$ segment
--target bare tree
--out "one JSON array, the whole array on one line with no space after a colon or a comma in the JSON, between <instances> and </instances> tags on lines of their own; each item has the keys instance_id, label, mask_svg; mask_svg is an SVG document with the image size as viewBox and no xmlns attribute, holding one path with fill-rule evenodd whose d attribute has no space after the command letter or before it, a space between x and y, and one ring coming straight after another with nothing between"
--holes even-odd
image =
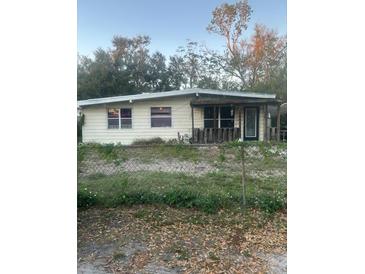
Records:
<instances>
[{"instance_id":1,"label":"bare tree","mask_svg":"<svg viewBox=\"0 0 365 274\"><path fill-rule=\"evenodd\" d=\"M244 86L246 83L247 43L242 39L240 39L242 34L247 28L251 16L252 10L247 0L241 1L234 4L229 4L225 3L218 7L213 12L213 17L207 28L208 31L223 36L225 39L228 52L226 52L226 69L233 75L237 77L241 80Z\"/></svg>"}]
</instances>

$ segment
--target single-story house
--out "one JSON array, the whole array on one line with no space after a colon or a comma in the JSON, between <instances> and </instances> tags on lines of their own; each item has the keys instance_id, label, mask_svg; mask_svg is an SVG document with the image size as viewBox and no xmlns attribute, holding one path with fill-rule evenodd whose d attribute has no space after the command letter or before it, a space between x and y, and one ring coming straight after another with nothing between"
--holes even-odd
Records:
<instances>
[{"instance_id":1,"label":"single-story house","mask_svg":"<svg viewBox=\"0 0 365 274\"><path fill-rule=\"evenodd\" d=\"M278 105L280 102L274 94L215 90L194 88L194 89L179 90L112 97L92 99L77 101L83 117L82 136L82 142L111 143L119 143L127 145L138 139L147 139L157 137L164 139L177 139L182 136L188 136L192 143L212 143L228 141L241 138L245 140L267 140L270 125L267 124L268 105Z\"/></svg>"}]
</instances>

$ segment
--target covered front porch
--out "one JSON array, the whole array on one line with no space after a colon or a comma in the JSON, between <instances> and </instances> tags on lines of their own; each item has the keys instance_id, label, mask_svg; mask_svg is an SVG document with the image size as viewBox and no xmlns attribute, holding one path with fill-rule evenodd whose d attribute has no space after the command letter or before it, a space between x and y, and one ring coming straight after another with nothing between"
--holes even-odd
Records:
<instances>
[{"instance_id":1,"label":"covered front porch","mask_svg":"<svg viewBox=\"0 0 365 274\"><path fill-rule=\"evenodd\" d=\"M271 139L271 126L268 122L268 105L275 105L279 106L280 102L275 99L254 99L246 98L234 99L212 98L208 99L204 98L198 98L191 101L192 131L192 143L199 144L220 143L233 141L238 139L251 140L267 141Z\"/></svg>"}]
</instances>

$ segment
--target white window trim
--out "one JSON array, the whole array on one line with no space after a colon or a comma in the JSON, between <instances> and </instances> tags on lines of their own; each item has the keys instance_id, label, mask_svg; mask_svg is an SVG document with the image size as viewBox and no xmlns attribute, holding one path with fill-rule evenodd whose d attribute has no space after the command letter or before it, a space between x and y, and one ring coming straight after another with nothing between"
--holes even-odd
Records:
<instances>
[{"instance_id":1,"label":"white window trim","mask_svg":"<svg viewBox=\"0 0 365 274\"><path fill-rule=\"evenodd\" d=\"M120 109L114 107L110 107L108 108L107 106L106 111L107 125L107 129L110 130L116 130L120 128ZM118 111L118 118L109 118L108 114L110 109L117 109ZM109 120L118 120L118 127L112 128L109 127Z\"/></svg>"},{"instance_id":2,"label":"white window trim","mask_svg":"<svg viewBox=\"0 0 365 274\"><path fill-rule=\"evenodd\" d=\"M125 130L132 129L133 127L133 108L129 107L111 107L106 109L107 119L107 129L110 130L115 130L120 129ZM121 109L130 109L131 111L131 118L122 118L121 115ZM108 115L110 109L117 109L118 111L118 118L109 118ZM125 128L123 127L122 129L121 124L122 119L127 120L131 119L131 127ZM109 120L118 120L118 127L116 128L110 128L109 125Z\"/></svg>"},{"instance_id":3,"label":"white window trim","mask_svg":"<svg viewBox=\"0 0 365 274\"><path fill-rule=\"evenodd\" d=\"M119 108L119 128L124 130L132 129L133 127L133 109L130 107L123 107ZM121 115L121 109L130 109L131 111L131 118L122 118ZM121 124L122 119L123 120L131 120L131 127L124 128L124 127L122 129Z\"/></svg>"}]
</instances>

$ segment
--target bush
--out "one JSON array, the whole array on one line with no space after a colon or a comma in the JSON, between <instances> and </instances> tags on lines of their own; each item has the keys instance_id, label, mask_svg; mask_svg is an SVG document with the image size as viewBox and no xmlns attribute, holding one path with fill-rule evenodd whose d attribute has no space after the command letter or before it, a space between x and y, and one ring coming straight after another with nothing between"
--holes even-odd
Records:
<instances>
[{"instance_id":1,"label":"bush","mask_svg":"<svg viewBox=\"0 0 365 274\"><path fill-rule=\"evenodd\" d=\"M78 204L79 207L89 207L95 205L110 207L115 207L123 205L152 204L163 204L179 208L194 208L209 213L214 213L223 208L230 209L239 209L242 201L241 193L240 176L221 173L211 173L199 178L200 179L184 175L159 172L147 172L140 176L134 176L122 174L114 176L102 176L98 174L80 179L79 185ZM285 187L280 180L269 180L257 181L247 180L247 206L251 208L255 208L268 213L273 213L277 211L286 209L286 192Z\"/></svg>"},{"instance_id":2,"label":"bush","mask_svg":"<svg viewBox=\"0 0 365 274\"><path fill-rule=\"evenodd\" d=\"M148 139L137 139L134 141L133 141L132 145L149 145L164 144L166 143L162 138L158 137L154 138Z\"/></svg>"},{"instance_id":3,"label":"bush","mask_svg":"<svg viewBox=\"0 0 365 274\"><path fill-rule=\"evenodd\" d=\"M83 190L79 190L77 194L77 204L78 208L89 208L89 207L97 205L98 201L97 195L92 193L93 192L88 191L85 189Z\"/></svg>"},{"instance_id":4,"label":"bush","mask_svg":"<svg viewBox=\"0 0 365 274\"><path fill-rule=\"evenodd\" d=\"M271 214L277 211L286 209L286 194L282 193L276 193L258 192L255 196L251 196L248 201L248 205L251 207L259 209L267 213Z\"/></svg>"}]
</instances>

